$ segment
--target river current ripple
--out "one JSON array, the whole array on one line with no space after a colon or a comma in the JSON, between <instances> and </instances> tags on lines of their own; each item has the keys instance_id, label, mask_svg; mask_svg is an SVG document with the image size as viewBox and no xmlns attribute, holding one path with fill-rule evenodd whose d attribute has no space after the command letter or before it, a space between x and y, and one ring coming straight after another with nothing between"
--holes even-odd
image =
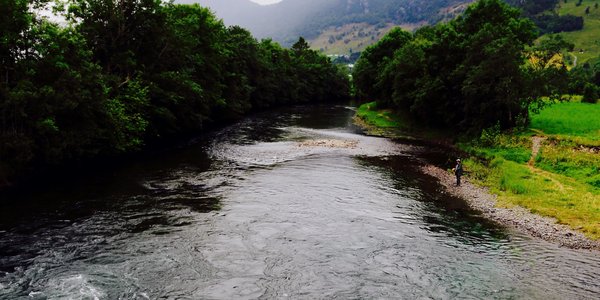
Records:
<instances>
[{"instance_id":1,"label":"river current ripple","mask_svg":"<svg viewBox=\"0 0 600 300\"><path fill-rule=\"evenodd\" d=\"M418 167L426 159L442 162L450 155L443 150L423 144L396 141L363 135L351 123L352 109L341 106L299 107L261 114L180 147L132 162L122 168L85 176L73 182L6 196L0 205L0 299L410 299L596 299L600 297L600 254L592 252L563 249L488 221L466 207L463 201L445 194L433 178L421 174Z\"/></svg>"}]
</instances>

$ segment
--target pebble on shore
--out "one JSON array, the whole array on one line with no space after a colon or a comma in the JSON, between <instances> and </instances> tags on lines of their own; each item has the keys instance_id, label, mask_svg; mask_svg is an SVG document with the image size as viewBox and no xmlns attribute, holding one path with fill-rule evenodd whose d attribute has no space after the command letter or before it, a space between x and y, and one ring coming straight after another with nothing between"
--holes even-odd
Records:
<instances>
[{"instance_id":1,"label":"pebble on shore","mask_svg":"<svg viewBox=\"0 0 600 300\"><path fill-rule=\"evenodd\" d=\"M299 143L298 146L301 147L318 147L339 148L356 148L359 142L355 140L347 140L327 139L323 139L321 140L307 140Z\"/></svg>"}]
</instances>

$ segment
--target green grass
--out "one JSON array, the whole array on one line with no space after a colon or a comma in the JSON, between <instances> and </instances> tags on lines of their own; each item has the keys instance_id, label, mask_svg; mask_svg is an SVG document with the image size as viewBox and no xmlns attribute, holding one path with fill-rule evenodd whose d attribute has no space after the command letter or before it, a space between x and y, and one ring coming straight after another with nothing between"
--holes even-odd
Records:
<instances>
[{"instance_id":1,"label":"green grass","mask_svg":"<svg viewBox=\"0 0 600 300\"><path fill-rule=\"evenodd\" d=\"M511 161L522 163L527 163L531 156L531 141L529 136L519 135L498 135L490 145L482 145L479 141L459 144L460 148L467 152L489 160L499 157Z\"/></svg>"},{"instance_id":2,"label":"green grass","mask_svg":"<svg viewBox=\"0 0 600 300\"><path fill-rule=\"evenodd\" d=\"M598 0L584 0L580 6L575 6L577 0L568 0L567 4L560 0L558 12L561 15L569 14L584 17L584 25L583 29L579 31L562 33L566 40L573 43L575 46L575 50L570 54L577 56L578 60L577 64L580 65L587 61L600 55L600 8L596 9L595 10L594 5ZM585 15L585 9L590 5L590 15ZM584 49L581 54L580 49Z\"/></svg>"},{"instance_id":3,"label":"green grass","mask_svg":"<svg viewBox=\"0 0 600 300\"><path fill-rule=\"evenodd\" d=\"M419 138L426 139L443 143L447 143L451 134L443 130L439 130L425 127L418 124L406 113L390 110L392 109L382 109L378 107L376 102L370 102L361 105L357 110L356 116L359 124L366 129L367 133L373 135L410 139Z\"/></svg>"},{"instance_id":4,"label":"green grass","mask_svg":"<svg viewBox=\"0 0 600 300\"><path fill-rule=\"evenodd\" d=\"M492 192L498 195L498 206L509 207L517 205L528 209L534 213L555 218L561 223L581 231L589 237L595 239L600 239L600 197L591 191L588 185L569 177L549 172L501 158L496 158L488 163L483 163L479 160L469 159L465 161L465 169L471 171L470 178L482 185L489 187Z\"/></svg>"},{"instance_id":5,"label":"green grass","mask_svg":"<svg viewBox=\"0 0 600 300\"><path fill-rule=\"evenodd\" d=\"M600 153L595 152L600 144L600 104L590 104L578 102L575 98L570 102L563 102L546 107L538 114L532 115L532 121L529 130L518 133L500 134L490 139L489 135L482 139L458 145L473 156L465 161L465 169L469 171L469 177L480 184L489 187L492 192L498 195L499 205L508 207L518 205L538 214L555 218L561 223L581 231L592 239L600 239ZM531 135L546 136L533 166L528 164L532 148Z\"/></svg>"},{"instance_id":6,"label":"green grass","mask_svg":"<svg viewBox=\"0 0 600 300\"><path fill-rule=\"evenodd\" d=\"M519 205L539 214L556 218L560 223L568 225L594 239L600 239L600 153L595 152L600 144L600 104L591 104L574 101L562 102L545 108L538 114L533 115L529 131L514 134L499 134L491 143L486 136L487 144L483 145L479 140L459 146L475 156L465 162L465 168L471 171L470 177L481 184L487 186L498 195L499 204L504 206ZM544 136L547 138L542 144L533 166L528 164L532 145L530 141L532 135Z\"/></svg>"},{"instance_id":7,"label":"green grass","mask_svg":"<svg viewBox=\"0 0 600 300\"><path fill-rule=\"evenodd\" d=\"M593 145L595 141L600 141L600 104L595 104L571 102L562 102L550 106L544 109L538 114L532 115L530 128L541 131L546 134L562 136L577 137L590 140Z\"/></svg>"},{"instance_id":8,"label":"green grass","mask_svg":"<svg viewBox=\"0 0 600 300\"><path fill-rule=\"evenodd\" d=\"M391 128L406 129L409 127L405 119L401 118L398 114L388 109L378 109L376 102L371 102L363 104L358 108L357 112L357 116L361 118L366 122L377 127L382 128Z\"/></svg>"},{"instance_id":9,"label":"green grass","mask_svg":"<svg viewBox=\"0 0 600 300\"><path fill-rule=\"evenodd\" d=\"M600 194L600 156L597 149L600 145L600 104L591 104L572 101L555 104L546 108L536 115L532 115L532 120L530 128L548 137L546 143L542 146L541 151L536 160L536 166L544 170L572 178L591 187L590 191L595 194Z\"/></svg>"},{"instance_id":10,"label":"green grass","mask_svg":"<svg viewBox=\"0 0 600 300\"><path fill-rule=\"evenodd\" d=\"M542 169L553 173L563 175L575 179L580 182L590 185L590 191L596 194L600 194L600 161L599 154L582 151L577 151L574 148L562 145L544 145L536 162L536 166Z\"/></svg>"}]
</instances>

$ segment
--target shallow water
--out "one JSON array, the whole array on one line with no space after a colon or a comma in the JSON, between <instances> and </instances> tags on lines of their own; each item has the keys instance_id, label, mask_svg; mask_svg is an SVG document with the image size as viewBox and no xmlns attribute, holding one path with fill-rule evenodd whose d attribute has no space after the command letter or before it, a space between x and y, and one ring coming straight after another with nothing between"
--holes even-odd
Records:
<instances>
[{"instance_id":1,"label":"shallow water","mask_svg":"<svg viewBox=\"0 0 600 300\"><path fill-rule=\"evenodd\" d=\"M446 154L444 149L364 136L351 123L352 109L342 106L296 107L260 114L181 147L132 162L120 169L82 177L75 181L6 197L0 205L0 299L50 299L63 298L106 299L241 299L422 298L445 299L596 299L600 297L600 257L598 253L563 249L487 221L466 207L463 201L445 194L433 178L420 174L418 168L425 158L443 161ZM308 140L351 141L350 147L302 146Z\"/></svg>"}]
</instances>

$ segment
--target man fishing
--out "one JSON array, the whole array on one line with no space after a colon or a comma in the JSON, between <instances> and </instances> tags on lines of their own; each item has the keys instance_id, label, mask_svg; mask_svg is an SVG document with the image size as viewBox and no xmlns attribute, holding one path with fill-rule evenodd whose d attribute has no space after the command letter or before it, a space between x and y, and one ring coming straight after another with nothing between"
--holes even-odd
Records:
<instances>
[{"instance_id":1,"label":"man fishing","mask_svg":"<svg viewBox=\"0 0 600 300\"><path fill-rule=\"evenodd\" d=\"M461 177L463 173L463 169L462 164L460 159L457 159L455 168L453 168L456 178L456 186L460 186L461 178Z\"/></svg>"}]
</instances>

